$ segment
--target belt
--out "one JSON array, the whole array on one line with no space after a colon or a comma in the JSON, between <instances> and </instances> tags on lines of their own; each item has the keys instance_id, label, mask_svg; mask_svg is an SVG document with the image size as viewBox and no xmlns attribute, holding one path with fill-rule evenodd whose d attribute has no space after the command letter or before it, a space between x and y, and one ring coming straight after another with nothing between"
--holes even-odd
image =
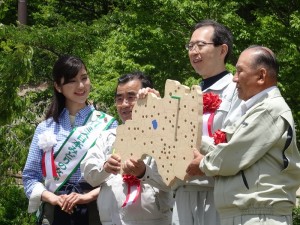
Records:
<instances>
[{"instance_id":1,"label":"belt","mask_svg":"<svg viewBox=\"0 0 300 225\"><path fill-rule=\"evenodd\" d=\"M69 194L73 192L79 193L82 194L90 191L94 189L96 189L87 183L85 182L78 183L78 184L66 182L57 192L57 194L61 195L62 194Z\"/></svg>"}]
</instances>

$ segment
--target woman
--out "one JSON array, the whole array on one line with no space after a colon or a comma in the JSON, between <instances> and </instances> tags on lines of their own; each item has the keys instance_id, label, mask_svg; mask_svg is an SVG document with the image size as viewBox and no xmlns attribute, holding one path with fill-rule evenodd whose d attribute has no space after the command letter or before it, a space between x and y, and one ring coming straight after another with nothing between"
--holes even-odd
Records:
<instances>
[{"instance_id":1,"label":"woman","mask_svg":"<svg viewBox=\"0 0 300 225\"><path fill-rule=\"evenodd\" d=\"M71 56L63 56L58 59L53 68L54 90L54 96L52 102L46 115L46 120L42 122L37 126L30 148L25 167L23 171L23 182L26 195L29 199L28 212L35 212L40 205L41 201L44 203L42 212L39 217L40 223L53 225L60 224L66 225L70 224L83 225L100 224L95 201L99 193L99 188L94 188L87 184L82 177L79 166L87 151L102 131L110 128L114 128L118 125L114 118L102 112L97 111L93 106L87 103L87 99L90 91L91 83L85 66L81 59Z\"/></svg>"}]
</instances>

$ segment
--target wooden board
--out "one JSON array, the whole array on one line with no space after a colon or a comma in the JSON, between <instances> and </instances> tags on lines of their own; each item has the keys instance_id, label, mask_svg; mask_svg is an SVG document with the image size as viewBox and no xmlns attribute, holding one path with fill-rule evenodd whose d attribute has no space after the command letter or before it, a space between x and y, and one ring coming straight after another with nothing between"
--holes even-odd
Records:
<instances>
[{"instance_id":1,"label":"wooden board","mask_svg":"<svg viewBox=\"0 0 300 225\"><path fill-rule=\"evenodd\" d=\"M116 153L120 155L123 161L130 158L143 158L146 154L151 156L157 161L158 170L166 184L170 186L176 179L185 180L187 166L193 159L193 148L199 149L201 143L202 129L202 116L203 104L201 88L197 85L192 86L192 88L182 85L177 81L171 80L167 80L165 86L165 94L164 98L157 98L154 94L150 93L146 99L139 99L133 109L132 116L132 120L128 120L123 124L118 126L116 140L114 146Z\"/></svg>"}]
</instances>

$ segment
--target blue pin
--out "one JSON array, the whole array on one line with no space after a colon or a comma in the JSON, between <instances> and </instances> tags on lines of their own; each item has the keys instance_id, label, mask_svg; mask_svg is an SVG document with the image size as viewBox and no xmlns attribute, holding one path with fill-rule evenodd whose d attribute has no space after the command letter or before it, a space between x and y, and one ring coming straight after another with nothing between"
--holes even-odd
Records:
<instances>
[{"instance_id":1,"label":"blue pin","mask_svg":"<svg viewBox=\"0 0 300 225\"><path fill-rule=\"evenodd\" d=\"M152 123L153 129L157 129L158 125L157 120L152 120Z\"/></svg>"}]
</instances>

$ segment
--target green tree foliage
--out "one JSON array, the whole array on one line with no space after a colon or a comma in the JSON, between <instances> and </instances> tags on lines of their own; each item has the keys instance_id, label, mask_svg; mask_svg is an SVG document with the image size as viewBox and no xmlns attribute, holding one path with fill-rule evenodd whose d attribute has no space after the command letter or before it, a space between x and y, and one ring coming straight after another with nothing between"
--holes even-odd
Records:
<instances>
[{"instance_id":1,"label":"green tree foliage","mask_svg":"<svg viewBox=\"0 0 300 225\"><path fill-rule=\"evenodd\" d=\"M26 198L23 193L22 187L20 187L13 185L8 185L6 186L1 186L0 189L0 193L5 193L5 195L2 195L0 201L0 224L3 225L15 225L19 224L26 225L30 225L34 224L34 218L32 217L28 214L26 212L27 202Z\"/></svg>"},{"instance_id":2,"label":"green tree foliage","mask_svg":"<svg viewBox=\"0 0 300 225\"><path fill-rule=\"evenodd\" d=\"M0 100L0 115L1 113L0 125L9 122L13 118L19 117L18 112L23 106L24 108L24 103L18 95L19 87L24 83L28 82L30 76L32 76L31 69L31 61L33 53L32 48L21 43L14 44L9 40L5 41L2 41L0 45L2 49L2 53L0 57L2 63L0 66L0 95L3 96Z\"/></svg>"},{"instance_id":3,"label":"green tree foliage","mask_svg":"<svg viewBox=\"0 0 300 225\"><path fill-rule=\"evenodd\" d=\"M113 105L116 80L119 75L137 70L143 71L152 76L156 89L163 93L165 79L173 79L189 86L198 83L200 79L191 66L184 45L188 42L194 25L199 21L206 18L214 19L230 28L234 36L234 53L227 65L229 70L233 72L236 61L241 51L252 44L264 45L274 50L280 63L279 87L292 110L298 128L300 124L300 103L299 86L300 78L298 74L300 63L300 2L296 0L273 0L265 1L255 0L237 1L213 0L201 1L179 0L107 0L99 1L63 0L28 0L28 25L17 24L17 2L12 0L2 0L0 4L0 85L0 135L0 181L6 185L15 185L15 179L7 179L12 175L23 169L32 135L36 126L43 118L43 114L51 98L52 90L51 69L57 57L63 54L74 54L84 59L93 83L90 99L101 109L116 116L116 111ZM7 220L9 205L0 202L0 223ZM12 191L0 189L0 196L19 191L12 186ZM15 214L15 221L28 218L23 214L18 213L19 217ZM26 205L19 205L25 213ZM41 85L48 88L40 90ZM298 147L300 143L298 131ZM20 195L25 196L21 190Z\"/></svg>"}]
</instances>

